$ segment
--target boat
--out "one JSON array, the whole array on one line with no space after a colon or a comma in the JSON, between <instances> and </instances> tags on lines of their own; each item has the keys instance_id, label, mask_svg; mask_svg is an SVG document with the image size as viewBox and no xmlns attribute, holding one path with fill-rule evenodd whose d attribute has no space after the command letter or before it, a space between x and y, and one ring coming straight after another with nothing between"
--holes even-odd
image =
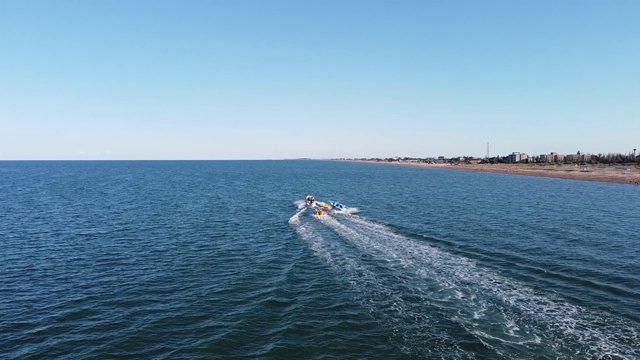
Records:
<instances>
[{"instance_id":1,"label":"boat","mask_svg":"<svg viewBox=\"0 0 640 360\"><path fill-rule=\"evenodd\" d=\"M330 203L332 209L336 210L341 211L345 210L346 208L343 204L336 202L329 202L329 205Z\"/></svg>"},{"instance_id":2,"label":"boat","mask_svg":"<svg viewBox=\"0 0 640 360\"><path fill-rule=\"evenodd\" d=\"M328 210L342 212L349 212L353 209L348 208L341 203L335 201L323 202L318 201L311 195L306 196L306 204L313 208L320 208L321 210L328 211Z\"/></svg>"},{"instance_id":3,"label":"boat","mask_svg":"<svg viewBox=\"0 0 640 360\"><path fill-rule=\"evenodd\" d=\"M332 206L331 205L320 202L316 202L317 206L318 206L323 209L328 209L326 210L332 209Z\"/></svg>"},{"instance_id":4,"label":"boat","mask_svg":"<svg viewBox=\"0 0 640 360\"><path fill-rule=\"evenodd\" d=\"M314 215L319 216L325 215L326 214L323 210L319 209L317 209L316 211L315 209Z\"/></svg>"},{"instance_id":5,"label":"boat","mask_svg":"<svg viewBox=\"0 0 640 360\"><path fill-rule=\"evenodd\" d=\"M311 206L315 203L315 199L312 195L308 195L306 198L307 205L311 205Z\"/></svg>"}]
</instances>

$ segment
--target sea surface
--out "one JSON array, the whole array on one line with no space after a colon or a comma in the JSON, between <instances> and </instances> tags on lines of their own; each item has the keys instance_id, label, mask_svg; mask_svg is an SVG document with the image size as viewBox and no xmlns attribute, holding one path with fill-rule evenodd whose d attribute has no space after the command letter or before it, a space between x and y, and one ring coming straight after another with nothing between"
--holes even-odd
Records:
<instances>
[{"instance_id":1,"label":"sea surface","mask_svg":"<svg viewBox=\"0 0 640 360\"><path fill-rule=\"evenodd\" d=\"M640 359L640 187L617 184L345 162L292 160L280 161L0 161L0 359L534 359ZM320 201L338 200L350 209L316 217L303 200L308 194Z\"/></svg>"}]
</instances>

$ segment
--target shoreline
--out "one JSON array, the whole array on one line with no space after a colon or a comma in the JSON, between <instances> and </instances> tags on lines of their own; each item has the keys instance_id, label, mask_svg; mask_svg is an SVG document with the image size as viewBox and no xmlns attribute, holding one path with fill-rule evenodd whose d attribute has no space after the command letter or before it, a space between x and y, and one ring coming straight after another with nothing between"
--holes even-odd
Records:
<instances>
[{"instance_id":1,"label":"shoreline","mask_svg":"<svg viewBox=\"0 0 640 360\"><path fill-rule=\"evenodd\" d=\"M551 165L547 166L543 166L532 164L464 164L460 165L416 163L361 160L339 160L345 161L400 166L409 166L450 170L482 172L524 176L543 177L574 180L615 183L640 186L640 168L629 166L598 168L600 167L562 166Z\"/></svg>"}]
</instances>

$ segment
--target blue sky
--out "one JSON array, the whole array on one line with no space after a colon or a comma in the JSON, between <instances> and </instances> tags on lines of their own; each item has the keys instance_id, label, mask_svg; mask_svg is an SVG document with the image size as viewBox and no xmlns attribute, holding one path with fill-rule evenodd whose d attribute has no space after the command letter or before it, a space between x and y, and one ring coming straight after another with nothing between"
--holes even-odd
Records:
<instances>
[{"instance_id":1,"label":"blue sky","mask_svg":"<svg viewBox=\"0 0 640 360\"><path fill-rule=\"evenodd\" d=\"M640 1L238 1L57 1L4 0L0 2L0 159L253 159L485 155L488 141L493 155L506 155L514 150L527 153L630 152L640 146Z\"/></svg>"}]
</instances>

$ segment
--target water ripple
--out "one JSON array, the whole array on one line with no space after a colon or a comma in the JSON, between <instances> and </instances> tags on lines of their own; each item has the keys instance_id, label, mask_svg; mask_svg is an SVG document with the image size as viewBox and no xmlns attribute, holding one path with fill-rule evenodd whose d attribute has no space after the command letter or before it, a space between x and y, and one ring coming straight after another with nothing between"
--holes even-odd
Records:
<instances>
[{"instance_id":1,"label":"water ripple","mask_svg":"<svg viewBox=\"0 0 640 360\"><path fill-rule=\"evenodd\" d=\"M0 359L73 358L87 359L128 358L188 359L201 358L408 359L417 358L470 359L493 358L637 358L640 269L638 246L640 189L590 183L565 185L560 181L508 177L333 162L266 162L0 162L0 340ZM307 193L359 207L362 216L331 214L325 218L314 217L301 200Z\"/></svg>"}]
</instances>

